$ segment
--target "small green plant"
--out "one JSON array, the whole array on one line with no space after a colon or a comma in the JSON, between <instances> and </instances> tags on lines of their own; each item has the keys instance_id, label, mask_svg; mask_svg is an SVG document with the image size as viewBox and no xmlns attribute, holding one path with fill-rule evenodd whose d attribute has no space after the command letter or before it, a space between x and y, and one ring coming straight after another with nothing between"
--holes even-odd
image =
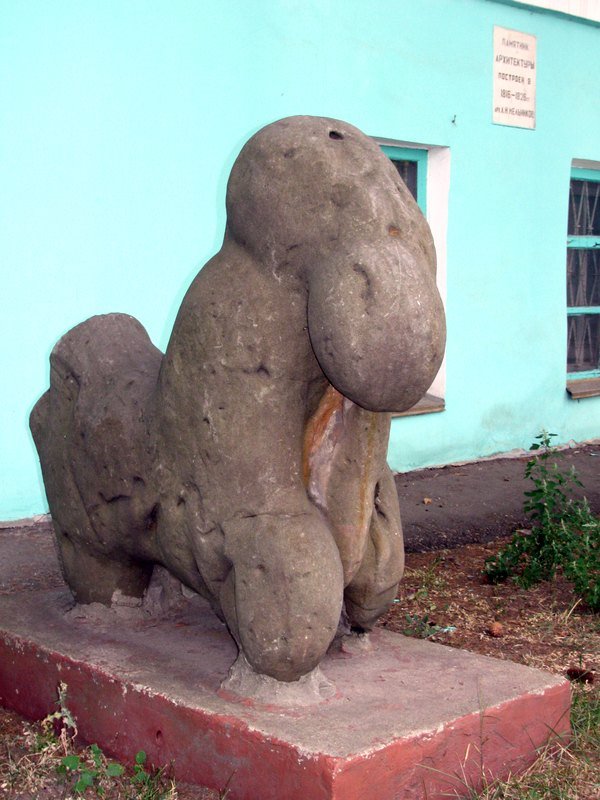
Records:
<instances>
[{"instance_id":1,"label":"small green plant","mask_svg":"<svg viewBox=\"0 0 600 800\"><path fill-rule=\"evenodd\" d=\"M37 747L39 751L43 750L48 746L58 741L61 745L66 755L69 749L69 743L76 737L78 732L75 720L70 710L67 705L67 684L60 682L57 689L58 699L56 703L58 710L46 716L41 723L41 729L42 733L38 736Z\"/></svg>"},{"instance_id":2,"label":"small green plant","mask_svg":"<svg viewBox=\"0 0 600 800\"><path fill-rule=\"evenodd\" d=\"M425 600L429 597L430 593L437 589L443 589L446 583L443 574L442 566L444 560L442 556L438 555L426 568L410 571L413 577L419 580L419 587L409 599L421 600Z\"/></svg>"},{"instance_id":3,"label":"small green plant","mask_svg":"<svg viewBox=\"0 0 600 800\"><path fill-rule=\"evenodd\" d=\"M140 750L135 757L131 782L132 786L135 790L135 797L138 800L166 800L171 797L176 796L172 782L169 790L165 790L165 777L163 768L149 772L146 768L147 757L145 751Z\"/></svg>"},{"instance_id":4,"label":"small green plant","mask_svg":"<svg viewBox=\"0 0 600 800\"><path fill-rule=\"evenodd\" d=\"M85 758L79 755L73 754L65 755L56 770L60 774L72 776L76 779L74 786L74 791L79 794L84 794L88 788L93 788L98 796L102 797L105 793L103 783L108 780L122 776L125 770L121 764L114 762L108 762L97 744L92 744L88 749L89 758Z\"/></svg>"},{"instance_id":5,"label":"small green plant","mask_svg":"<svg viewBox=\"0 0 600 800\"><path fill-rule=\"evenodd\" d=\"M63 757L57 768L57 773L74 781L73 789L77 794L84 795L89 789L98 797L103 797L111 790L117 788L115 781L119 779L118 788L127 791L127 797L131 800L165 800L176 796L173 783L165 780L164 769L148 771L146 767L147 755L142 749L135 756L132 775L128 777L124 768L120 763L108 761L97 744L93 744L81 754L69 754Z\"/></svg>"},{"instance_id":6,"label":"small green plant","mask_svg":"<svg viewBox=\"0 0 600 800\"><path fill-rule=\"evenodd\" d=\"M561 471L555 459L560 455L551 445L554 434L542 431L530 449L538 453L526 464L525 477L533 482L535 488L525 493L524 510L531 522L531 531L517 531L507 546L485 562L484 571L491 583L498 583L512 577L521 587L528 588L539 581L552 579L560 566L567 578L573 582L575 591L592 610L600 610L600 520L592 514L586 499L576 500L570 496L570 492L581 485L573 468L567 472Z\"/></svg>"},{"instance_id":7,"label":"small green plant","mask_svg":"<svg viewBox=\"0 0 600 800\"><path fill-rule=\"evenodd\" d=\"M146 771L145 766L147 758L145 751L141 750L137 752L134 762L132 782L138 785L144 789L146 789L152 784L152 775Z\"/></svg>"},{"instance_id":8,"label":"small green plant","mask_svg":"<svg viewBox=\"0 0 600 800\"><path fill-rule=\"evenodd\" d=\"M427 639L437 634L451 632L455 630L454 626L449 627L445 627L437 625L430 620L427 613L421 616L408 614L405 615L405 626L402 631L403 634L415 638Z\"/></svg>"}]
</instances>

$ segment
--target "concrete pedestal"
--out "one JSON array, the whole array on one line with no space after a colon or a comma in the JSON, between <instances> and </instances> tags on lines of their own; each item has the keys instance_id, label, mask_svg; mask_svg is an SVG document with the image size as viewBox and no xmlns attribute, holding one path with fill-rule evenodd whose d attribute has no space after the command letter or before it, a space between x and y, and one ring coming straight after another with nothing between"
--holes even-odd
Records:
<instances>
[{"instance_id":1,"label":"concrete pedestal","mask_svg":"<svg viewBox=\"0 0 600 800\"><path fill-rule=\"evenodd\" d=\"M71 608L70 594L63 588L16 587L13 580L11 591L0 596L0 704L37 719L56 709L58 683L67 684L67 704L85 741L98 743L108 754L130 760L143 748L154 765L173 764L176 777L220 789L228 783L232 800L440 800L489 779L522 769L534 759L537 748L555 734L568 735L570 692L568 682L541 671L378 630L371 635L370 649L350 641L333 649L320 668L337 689L332 698L308 707L283 708L237 697L219 688L237 654L232 639L202 601L194 597L183 610L162 618L134 614L123 620L116 614L82 615Z\"/></svg>"}]
</instances>

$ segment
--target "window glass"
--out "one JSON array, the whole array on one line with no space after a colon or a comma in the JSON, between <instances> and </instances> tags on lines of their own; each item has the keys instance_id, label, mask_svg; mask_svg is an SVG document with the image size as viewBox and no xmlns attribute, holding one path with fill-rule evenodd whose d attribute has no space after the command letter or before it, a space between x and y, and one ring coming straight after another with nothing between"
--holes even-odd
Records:
<instances>
[{"instance_id":1,"label":"window glass","mask_svg":"<svg viewBox=\"0 0 600 800\"><path fill-rule=\"evenodd\" d=\"M567 306L572 307L600 306L600 248L574 248L567 251Z\"/></svg>"},{"instance_id":2,"label":"window glass","mask_svg":"<svg viewBox=\"0 0 600 800\"><path fill-rule=\"evenodd\" d=\"M587 180L572 180L570 187L569 218L568 223L568 234L578 236L600 236L600 183Z\"/></svg>"},{"instance_id":3,"label":"window glass","mask_svg":"<svg viewBox=\"0 0 600 800\"><path fill-rule=\"evenodd\" d=\"M380 144L381 150L391 161L395 168L419 206L422 212L426 214L426 192L427 161L428 157L427 150L423 149L384 144Z\"/></svg>"},{"instance_id":4,"label":"window glass","mask_svg":"<svg viewBox=\"0 0 600 800\"><path fill-rule=\"evenodd\" d=\"M568 317L568 371L572 373L586 372L596 370L600 367L600 340L599 336L600 330L600 314L580 314Z\"/></svg>"},{"instance_id":5,"label":"window glass","mask_svg":"<svg viewBox=\"0 0 600 800\"><path fill-rule=\"evenodd\" d=\"M397 171L411 193L414 199L417 200L417 176L418 166L416 161L402 160L398 160L391 158L392 162Z\"/></svg>"}]
</instances>

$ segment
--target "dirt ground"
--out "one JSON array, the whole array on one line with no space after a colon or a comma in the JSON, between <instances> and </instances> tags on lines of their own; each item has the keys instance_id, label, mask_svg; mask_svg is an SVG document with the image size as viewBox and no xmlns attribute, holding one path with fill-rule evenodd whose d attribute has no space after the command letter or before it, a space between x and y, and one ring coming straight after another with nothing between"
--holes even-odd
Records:
<instances>
[{"instance_id":1,"label":"dirt ground","mask_svg":"<svg viewBox=\"0 0 600 800\"><path fill-rule=\"evenodd\" d=\"M511 581L496 585L490 584L482 573L485 559L497 553L498 549L509 541L509 537L486 544L472 544L453 549L408 554L406 572L395 603L379 623L389 630L430 639L451 646L502 659L506 659L564 675L570 670L575 677L577 670L590 671L590 681L598 675L600 655L600 617L577 602L570 583L559 575L553 582L544 582L527 590L521 589Z\"/></svg>"}]
</instances>

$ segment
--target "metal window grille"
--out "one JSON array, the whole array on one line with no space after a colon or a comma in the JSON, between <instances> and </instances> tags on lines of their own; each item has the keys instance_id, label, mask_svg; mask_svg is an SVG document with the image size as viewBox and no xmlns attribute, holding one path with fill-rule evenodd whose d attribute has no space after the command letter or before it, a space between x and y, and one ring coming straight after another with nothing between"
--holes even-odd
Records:
<instances>
[{"instance_id":1,"label":"metal window grille","mask_svg":"<svg viewBox=\"0 0 600 800\"><path fill-rule=\"evenodd\" d=\"M594 182L586 180L572 180L570 186L569 218L568 233L577 236L600 236L600 182Z\"/></svg>"},{"instance_id":2,"label":"metal window grille","mask_svg":"<svg viewBox=\"0 0 600 800\"><path fill-rule=\"evenodd\" d=\"M574 177L570 184L567 253L567 370L572 377L591 377L600 376L600 170L597 176Z\"/></svg>"}]
</instances>

